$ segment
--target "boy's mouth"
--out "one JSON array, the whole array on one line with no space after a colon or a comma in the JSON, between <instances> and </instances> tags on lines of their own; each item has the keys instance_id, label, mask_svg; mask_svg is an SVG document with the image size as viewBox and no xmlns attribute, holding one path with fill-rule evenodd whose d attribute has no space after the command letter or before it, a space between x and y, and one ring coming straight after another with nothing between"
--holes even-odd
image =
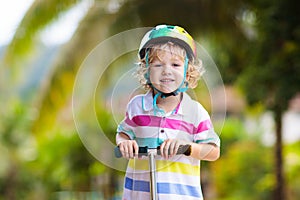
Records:
<instances>
[{"instance_id":1,"label":"boy's mouth","mask_svg":"<svg viewBox=\"0 0 300 200\"><path fill-rule=\"evenodd\" d=\"M172 82L175 80L173 79L161 79L160 81L163 83L167 83Z\"/></svg>"}]
</instances>

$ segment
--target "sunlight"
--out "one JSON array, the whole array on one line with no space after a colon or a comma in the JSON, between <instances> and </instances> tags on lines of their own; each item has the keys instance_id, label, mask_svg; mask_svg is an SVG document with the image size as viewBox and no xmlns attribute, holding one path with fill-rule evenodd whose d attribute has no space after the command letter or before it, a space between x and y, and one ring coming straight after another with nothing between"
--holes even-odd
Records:
<instances>
[{"instance_id":1,"label":"sunlight","mask_svg":"<svg viewBox=\"0 0 300 200\"><path fill-rule=\"evenodd\" d=\"M0 46L5 45L6 45L11 41L16 30L24 15L34 0L21 0L23 1L15 0L12 0L8 1L1 1L0 4L0 28L1 32L0 37Z\"/></svg>"},{"instance_id":2,"label":"sunlight","mask_svg":"<svg viewBox=\"0 0 300 200\"><path fill-rule=\"evenodd\" d=\"M41 35L41 39L44 44L49 45L57 45L62 44L66 42L72 37L78 26L78 24L81 20L86 14L93 2L92 0L85 0L80 3L76 5L71 9L60 17L58 20L51 24L45 29L42 31Z\"/></svg>"}]
</instances>

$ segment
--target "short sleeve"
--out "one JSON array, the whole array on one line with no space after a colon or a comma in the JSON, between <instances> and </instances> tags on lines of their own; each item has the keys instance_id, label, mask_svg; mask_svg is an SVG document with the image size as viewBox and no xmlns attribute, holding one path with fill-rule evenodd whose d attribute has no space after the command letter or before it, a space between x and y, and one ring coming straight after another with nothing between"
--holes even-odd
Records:
<instances>
[{"instance_id":1,"label":"short sleeve","mask_svg":"<svg viewBox=\"0 0 300 200\"><path fill-rule=\"evenodd\" d=\"M208 113L199 103L198 106L198 118L197 116L198 121L196 124L196 129L194 133L194 142L199 143L210 143L220 146L220 139L216 132L215 131L212 122Z\"/></svg>"},{"instance_id":2,"label":"short sleeve","mask_svg":"<svg viewBox=\"0 0 300 200\"><path fill-rule=\"evenodd\" d=\"M118 126L117 129L117 133L121 133L122 132L129 136L130 139L134 139L135 138L135 134L133 130L134 124L134 122L130 118L128 114L128 113L127 111L125 117Z\"/></svg>"},{"instance_id":3,"label":"short sleeve","mask_svg":"<svg viewBox=\"0 0 300 200\"><path fill-rule=\"evenodd\" d=\"M137 110L140 109L141 105L141 96L135 96L128 104L126 110L125 116L123 120L118 124L117 130L117 134L121 133L121 132L126 134L130 139L135 139L136 137L135 131L136 125L134 121L132 120L135 115ZM118 137L116 137L116 140L118 140ZM116 141L117 143L119 142L117 141Z\"/></svg>"}]
</instances>

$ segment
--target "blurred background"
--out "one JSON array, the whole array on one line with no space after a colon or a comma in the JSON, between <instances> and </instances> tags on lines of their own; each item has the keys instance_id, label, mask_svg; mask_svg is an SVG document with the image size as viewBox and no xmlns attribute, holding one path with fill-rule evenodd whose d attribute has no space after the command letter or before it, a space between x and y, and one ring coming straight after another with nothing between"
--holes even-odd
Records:
<instances>
[{"instance_id":1,"label":"blurred background","mask_svg":"<svg viewBox=\"0 0 300 200\"><path fill-rule=\"evenodd\" d=\"M39 199L77 199L120 199L124 174L101 163L90 154L78 136L72 113L72 95L75 78L82 63L89 53L102 41L120 32L139 27L152 27L158 24L175 24L183 26L207 51L218 67L225 85L227 115L225 122L214 120L215 128L219 130L222 143L220 160L213 162L202 162L201 176L204 198L214 200L267 200L296 200L300 199L300 8L297 0L214 0L78 0L12 0L0 2L0 200ZM98 120L98 124L90 123L85 132L94 132L99 123L108 138L113 142L117 125L116 120L107 104L106 94L111 90L121 74L133 67L132 58L138 52L133 52L128 56L124 55L107 69L97 88L95 108ZM201 83L195 91L198 100L211 112L210 96ZM120 97L120 107L124 107L128 99ZM81 116L88 115L86 109L80 109ZM124 113L120 112L117 117L121 119ZM221 91L215 89L215 96Z\"/></svg>"}]
</instances>

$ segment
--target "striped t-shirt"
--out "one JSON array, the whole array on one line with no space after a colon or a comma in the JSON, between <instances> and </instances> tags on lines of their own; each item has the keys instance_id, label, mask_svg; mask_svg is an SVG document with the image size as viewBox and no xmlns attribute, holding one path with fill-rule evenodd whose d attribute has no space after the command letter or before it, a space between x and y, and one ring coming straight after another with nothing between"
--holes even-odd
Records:
<instances>
[{"instance_id":1,"label":"striped t-shirt","mask_svg":"<svg viewBox=\"0 0 300 200\"><path fill-rule=\"evenodd\" d=\"M125 119L119 124L117 132L122 132L126 134L132 139L136 140L139 146L147 146L150 148L155 148L160 145L163 141L169 138L174 138L197 143L213 143L220 147L220 141L218 136L214 131L210 118L207 112L200 103L193 100L184 92L182 100L172 113L168 115L159 112L154 115L152 93L148 92L147 94L135 96L129 103L127 109ZM167 160L163 159L159 156L156 156L156 173L158 200L182 199L186 200L199 199L203 199L200 184L200 161L191 157L183 155L178 155ZM148 162L147 158L143 159L131 159L128 164L124 185L123 200L129 200L150 199L150 188Z\"/></svg>"}]
</instances>

